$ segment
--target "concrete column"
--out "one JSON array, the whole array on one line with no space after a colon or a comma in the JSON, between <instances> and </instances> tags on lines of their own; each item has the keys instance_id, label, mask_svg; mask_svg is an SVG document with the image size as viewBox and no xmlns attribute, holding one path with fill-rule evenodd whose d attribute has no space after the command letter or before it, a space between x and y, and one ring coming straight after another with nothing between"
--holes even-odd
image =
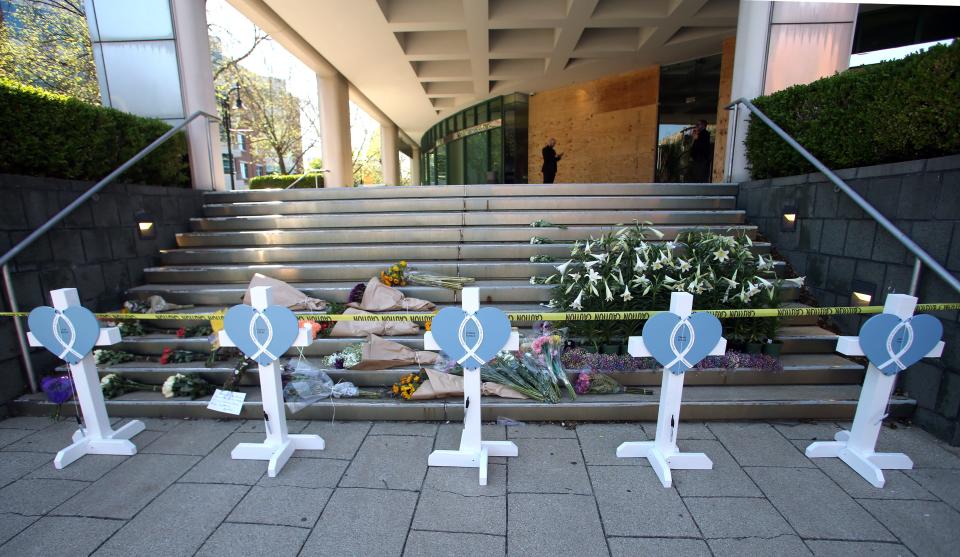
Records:
<instances>
[{"instance_id":1,"label":"concrete column","mask_svg":"<svg viewBox=\"0 0 960 557\"><path fill-rule=\"evenodd\" d=\"M810 2L741 1L738 18L731 98L745 97L749 99L781 90L793 85L808 83L848 68L858 4ZM725 174L733 182L749 180L744 145L749 117L746 110L741 108L739 120L730 119L725 167Z\"/></svg>"},{"instance_id":2,"label":"concrete column","mask_svg":"<svg viewBox=\"0 0 960 557\"><path fill-rule=\"evenodd\" d=\"M325 187L334 187L353 186L353 175L349 112L349 97L347 80L339 73L317 74L319 104L320 104L322 154L325 167L329 171L325 176Z\"/></svg>"},{"instance_id":3,"label":"concrete column","mask_svg":"<svg viewBox=\"0 0 960 557\"><path fill-rule=\"evenodd\" d=\"M136 10L131 10L127 3L114 0L84 0L103 104L136 115L162 119L174 125L199 109L217 116L212 77L211 61L206 26L205 0L145 0L139 3ZM224 184L217 123L195 120L187 129L192 182L195 189L224 189Z\"/></svg>"},{"instance_id":4,"label":"concrete column","mask_svg":"<svg viewBox=\"0 0 960 557\"><path fill-rule=\"evenodd\" d=\"M420 166L421 162L421 151L419 147L412 147L411 167L410 171L411 181L411 185L417 186L421 184Z\"/></svg>"},{"instance_id":5,"label":"concrete column","mask_svg":"<svg viewBox=\"0 0 960 557\"><path fill-rule=\"evenodd\" d=\"M381 154L383 181L385 185L400 185L399 159L398 142L398 131L397 126L391 123L381 123Z\"/></svg>"}]
</instances>

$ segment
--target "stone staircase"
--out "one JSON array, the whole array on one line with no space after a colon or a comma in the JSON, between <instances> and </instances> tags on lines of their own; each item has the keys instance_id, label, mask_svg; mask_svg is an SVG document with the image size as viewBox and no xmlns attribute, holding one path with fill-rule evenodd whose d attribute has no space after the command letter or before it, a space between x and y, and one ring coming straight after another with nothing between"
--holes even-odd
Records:
<instances>
[{"instance_id":1,"label":"stone staircase","mask_svg":"<svg viewBox=\"0 0 960 557\"><path fill-rule=\"evenodd\" d=\"M744 212L735 208L736 184L559 184L392 187L206 193L204 217L192 220L192 232L178 235L177 248L161 252L161 266L145 270L147 284L132 289L129 296L143 298L157 293L173 303L195 305L188 312L204 313L239 303L251 277L257 272L289 282L313 297L344 303L351 289L401 258L425 273L475 277L483 303L509 311L543 311L551 286L529 284L530 276L551 274L556 263L531 263L530 256L544 254L562 261L575 242L638 220L652 223L669 240L693 228L754 237L757 229L744 222ZM815 317L787 320L779 333L783 345L783 371L707 370L688 373L684 398L684 419L852 418L864 367L834 354L835 335L817 326ZM659 391L652 395L585 396L555 405L493 398L484 400L484 419L507 417L520 420L655 420ZM461 420L463 402L456 399L416 402L385 399L328 400L297 413L299 418ZM111 415L222 417L205 409L206 400L163 399L159 393L140 392L107 401ZM102 374L115 372L154 385L176 372L196 372L218 386L231 374L235 362L225 361L208 368L201 363L160 365L149 361L101 367ZM191 322L159 320L145 336L125 338L119 349L156 358L165 347L208 352L207 338L177 338L172 330ZM372 389L388 387L413 368L369 372L328 370L329 376ZM402 288L408 295L433 301L440 306L459 305L458 292L441 288L411 286ZM303 352L309 358L329 354L361 339L320 338ZM255 371L246 375L245 386L249 391L243 417L261 416ZM660 373L650 370L617 375L622 384L660 386ZM21 413L47 413L42 396L24 396L15 403ZM910 415L916 403L897 397L890 407L891 416ZM422 348L423 338L390 337L411 347ZM542 219L566 228L531 228L530 223ZM786 289L783 303L792 303L799 292ZM530 244L533 236L549 238L552 243ZM756 241L754 250L768 252L771 245Z\"/></svg>"}]
</instances>

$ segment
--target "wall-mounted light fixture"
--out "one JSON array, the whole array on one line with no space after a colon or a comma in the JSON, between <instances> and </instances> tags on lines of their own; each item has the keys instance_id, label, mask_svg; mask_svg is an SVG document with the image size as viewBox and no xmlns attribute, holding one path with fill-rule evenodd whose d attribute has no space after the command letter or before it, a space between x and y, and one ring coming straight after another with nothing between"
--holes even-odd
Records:
<instances>
[{"instance_id":1,"label":"wall-mounted light fixture","mask_svg":"<svg viewBox=\"0 0 960 557\"><path fill-rule=\"evenodd\" d=\"M781 230L787 232L793 232L796 230L797 222L797 210L795 205L786 205L783 209L781 224Z\"/></svg>"},{"instance_id":2,"label":"wall-mounted light fixture","mask_svg":"<svg viewBox=\"0 0 960 557\"><path fill-rule=\"evenodd\" d=\"M872 283L860 280L853 280L851 286L851 305L857 307L871 305L876 294L876 285Z\"/></svg>"},{"instance_id":3,"label":"wall-mounted light fixture","mask_svg":"<svg viewBox=\"0 0 960 557\"><path fill-rule=\"evenodd\" d=\"M156 236L156 231L155 224L151 215L145 209L140 209L135 214L135 219L138 229L138 235L140 239L145 240L154 239Z\"/></svg>"}]
</instances>

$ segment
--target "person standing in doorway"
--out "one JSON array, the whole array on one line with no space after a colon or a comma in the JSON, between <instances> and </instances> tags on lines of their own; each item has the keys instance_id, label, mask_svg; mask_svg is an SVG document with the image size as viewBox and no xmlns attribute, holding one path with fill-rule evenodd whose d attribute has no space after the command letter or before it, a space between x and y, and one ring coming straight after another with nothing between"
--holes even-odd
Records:
<instances>
[{"instance_id":1,"label":"person standing in doorway","mask_svg":"<svg viewBox=\"0 0 960 557\"><path fill-rule=\"evenodd\" d=\"M707 122L700 119L692 133L693 141L690 151L691 163L690 182L703 183L710 182L709 176L710 168L713 156L713 151L710 139L710 134L707 128Z\"/></svg>"},{"instance_id":2,"label":"person standing in doorway","mask_svg":"<svg viewBox=\"0 0 960 557\"><path fill-rule=\"evenodd\" d=\"M556 142L556 138L550 138L542 151L543 159L542 171L544 184L553 184L557 171L557 163L562 159L563 153L557 154L554 149Z\"/></svg>"}]
</instances>

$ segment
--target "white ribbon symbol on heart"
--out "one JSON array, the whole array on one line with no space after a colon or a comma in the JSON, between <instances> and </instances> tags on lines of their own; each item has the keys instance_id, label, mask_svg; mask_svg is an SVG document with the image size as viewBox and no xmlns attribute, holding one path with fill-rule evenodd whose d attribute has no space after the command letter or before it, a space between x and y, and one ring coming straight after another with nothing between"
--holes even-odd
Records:
<instances>
[{"instance_id":1,"label":"white ribbon symbol on heart","mask_svg":"<svg viewBox=\"0 0 960 557\"><path fill-rule=\"evenodd\" d=\"M480 357L476 354L476 350L481 346L484 338L483 328L479 320L471 313L466 316L462 321L458 330L458 340L462 348L466 351L465 355L457 360L457 363L463 365L465 361L471 358L480 361ZM477 342L471 347L467 346L465 338L465 329L468 322L472 321L476 325L478 332Z\"/></svg>"},{"instance_id":2,"label":"white ribbon symbol on heart","mask_svg":"<svg viewBox=\"0 0 960 557\"><path fill-rule=\"evenodd\" d=\"M279 358L271 353L267 348L272 341L274 333L272 325L270 321L260 311L256 311L254 317L250 320L249 331L251 339L258 349L257 352L249 356L252 359L256 360L260 355L265 354L272 360L276 360ZM267 336L266 340L262 345L259 341L255 333L255 326L258 320L264 321L267 329Z\"/></svg>"},{"instance_id":3,"label":"white ribbon symbol on heart","mask_svg":"<svg viewBox=\"0 0 960 557\"><path fill-rule=\"evenodd\" d=\"M83 355L78 352L73 348L77 337L74 325L70 319L57 310L52 321L53 334L55 339L64 347L64 351L58 357L64 360L67 354L71 354L78 359L82 359ZM70 340L68 344L61 335L58 326L58 321L64 321L70 334Z\"/></svg>"},{"instance_id":4,"label":"white ribbon symbol on heart","mask_svg":"<svg viewBox=\"0 0 960 557\"><path fill-rule=\"evenodd\" d=\"M886 339L886 349L891 358L876 367L881 369L893 362L902 372L907 366L899 359L909 351L914 339L914 332L909 320L902 321L893 328ZM894 353L893 346L893 340L901 329L906 329L906 337L905 341L898 352Z\"/></svg>"},{"instance_id":5,"label":"white ribbon symbol on heart","mask_svg":"<svg viewBox=\"0 0 960 557\"><path fill-rule=\"evenodd\" d=\"M694 366L684 358L693 348L695 341L695 333L693 328L689 323L688 319L684 318L677 322L671 332L670 339L670 348L676 358L663 367L670 368L679 362L691 369ZM689 333L689 343L682 351L678 351L677 342L677 334L681 328L685 328Z\"/></svg>"}]
</instances>

